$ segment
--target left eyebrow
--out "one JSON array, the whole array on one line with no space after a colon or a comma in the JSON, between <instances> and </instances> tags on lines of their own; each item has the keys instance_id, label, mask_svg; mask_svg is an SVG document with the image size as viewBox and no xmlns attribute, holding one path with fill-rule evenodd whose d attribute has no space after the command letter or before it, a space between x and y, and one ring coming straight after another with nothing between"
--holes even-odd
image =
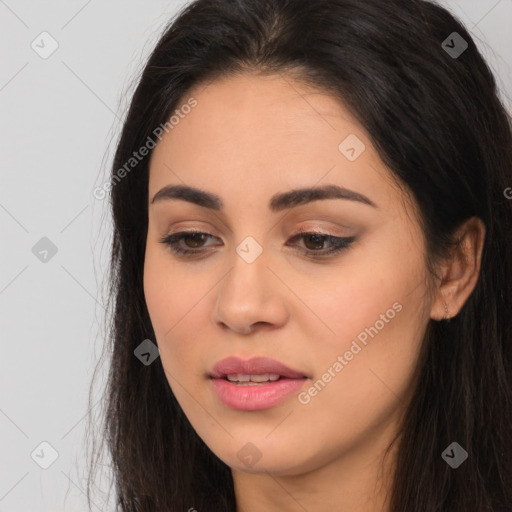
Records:
<instances>
[{"instance_id":1,"label":"left eyebrow","mask_svg":"<svg viewBox=\"0 0 512 512\"><path fill-rule=\"evenodd\" d=\"M318 200L335 199L341 199L360 202L378 209L378 207L371 199L360 193L332 184L321 187L315 187L298 189L294 189L287 192L276 194L272 197L269 203L269 208L272 212L276 213L286 209L292 208ZM224 206L222 199L217 195L197 188L183 185L167 185L158 191L151 200L151 204L160 201L174 199L183 200L213 210L220 211Z\"/></svg>"}]
</instances>

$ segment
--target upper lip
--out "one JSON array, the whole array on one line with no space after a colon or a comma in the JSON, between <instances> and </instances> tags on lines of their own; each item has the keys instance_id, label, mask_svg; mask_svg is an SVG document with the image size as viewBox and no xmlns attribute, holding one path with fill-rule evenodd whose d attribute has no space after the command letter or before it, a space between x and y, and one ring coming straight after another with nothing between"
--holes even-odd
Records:
<instances>
[{"instance_id":1,"label":"upper lip","mask_svg":"<svg viewBox=\"0 0 512 512\"><path fill-rule=\"evenodd\" d=\"M307 377L303 373L290 368L278 361L267 357L260 356L244 360L238 357L233 356L217 361L210 374L211 378L222 378L232 374L245 374L252 375L270 373L278 374L282 377L290 378L294 379Z\"/></svg>"}]
</instances>

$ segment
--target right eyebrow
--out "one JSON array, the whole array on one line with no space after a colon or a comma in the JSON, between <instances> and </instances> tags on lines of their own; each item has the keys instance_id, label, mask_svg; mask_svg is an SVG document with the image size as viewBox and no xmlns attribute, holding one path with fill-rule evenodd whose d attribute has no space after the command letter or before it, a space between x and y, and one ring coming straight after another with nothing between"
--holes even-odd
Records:
<instances>
[{"instance_id":1,"label":"right eyebrow","mask_svg":"<svg viewBox=\"0 0 512 512\"><path fill-rule=\"evenodd\" d=\"M318 200L335 199L341 199L355 201L377 208L379 208L372 200L360 193L332 184L319 187L296 189L273 195L269 203L269 209L275 213L292 208ZM212 209L218 211L222 210L224 206L222 199L217 195L197 188L184 185L167 185L157 192L151 200L151 204L165 200L175 199L187 201L202 207Z\"/></svg>"}]
</instances>

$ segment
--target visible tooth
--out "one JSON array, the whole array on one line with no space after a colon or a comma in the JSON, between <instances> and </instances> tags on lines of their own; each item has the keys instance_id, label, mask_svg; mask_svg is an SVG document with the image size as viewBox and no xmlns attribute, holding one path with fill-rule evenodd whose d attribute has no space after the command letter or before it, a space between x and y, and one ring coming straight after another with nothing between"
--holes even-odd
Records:
<instances>
[{"instance_id":1,"label":"visible tooth","mask_svg":"<svg viewBox=\"0 0 512 512\"><path fill-rule=\"evenodd\" d=\"M276 374L272 374L264 373L266 374L256 375L251 375L250 377L252 382L258 382L256 383L265 382L271 380L276 380L280 377L277 373L277 378L270 378L276 376Z\"/></svg>"},{"instance_id":2,"label":"visible tooth","mask_svg":"<svg viewBox=\"0 0 512 512\"><path fill-rule=\"evenodd\" d=\"M237 381L244 382L249 382L251 377L250 375L246 374L232 374L227 376L228 380L235 382Z\"/></svg>"},{"instance_id":3,"label":"visible tooth","mask_svg":"<svg viewBox=\"0 0 512 512\"><path fill-rule=\"evenodd\" d=\"M250 380L253 382L259 383L269 381L268 374L262 374L260 375L252 375L250 376Z\"/></svg>"},{"instance_id":4,"label":"visible tooth","mask_svg":"<svg viewBox=\"0 0 512 512\"><path fill-rule=\"evenodd\" d=\"M275 381L279 380L280 376L279 374L271 374L267 373L265 374L252 375L244 374L233 374L227 375L227 379L232 382L237 382L250 383L248 382L261 383L271 381Z\"/></svg>"}]
</instances>

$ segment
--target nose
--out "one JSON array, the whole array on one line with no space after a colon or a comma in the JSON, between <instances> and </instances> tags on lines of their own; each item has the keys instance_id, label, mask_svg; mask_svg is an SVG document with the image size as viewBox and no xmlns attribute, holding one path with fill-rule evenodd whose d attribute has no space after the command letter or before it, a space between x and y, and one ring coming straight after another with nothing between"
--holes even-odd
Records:
<instances>
[{"instance_id":1,"label":"nose","mask_svg":"<svg viewBox=\"0 0 512 512\"><path fill-rule=\"evenodd\" d=\"M276 276L276 272L268 267L266 259L261 255L250 264L237 254L233 257L233 265L219 285L212 319L214 323L224 329L228 329L241 334L248 334L260 329L270 329L282 327L287 321L289 313L285 300L287 289L281 280Z\"/></svg>"}]
</instances>

